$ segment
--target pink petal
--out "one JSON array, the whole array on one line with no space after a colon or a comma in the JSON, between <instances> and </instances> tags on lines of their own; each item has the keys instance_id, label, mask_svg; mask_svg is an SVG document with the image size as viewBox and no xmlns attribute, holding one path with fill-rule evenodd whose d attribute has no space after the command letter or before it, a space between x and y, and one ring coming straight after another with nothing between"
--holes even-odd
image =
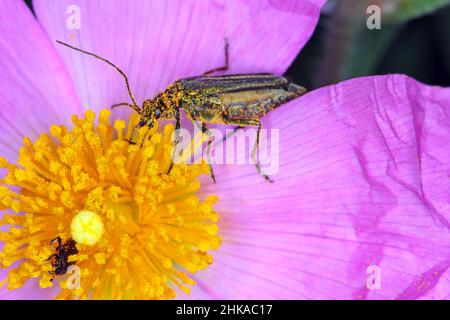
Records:
<instances>
[{"instance_id":1,"label":"pink petal","mask_svg":"<svg viewBox=\"0 0 450 320\"><path fill-rule=\"evenodd\" d=\"M54 299L59 291L59 287L55 284L52 288L48 289L43 289L39 287L39 279L33 279L26 282L24 286L19 289L9 290L5 287L0 288L0 300L43 300ZM0 271L0 278L3 279L4 275Z\"/></svg>"},{"instance_id":2,"label":"pink petal","mask_svg":"<svg viewBox=\"0 0 450 320\"><path fill-rule=\"evenodd\" d=\"M24 136L35 138L41 133L48 130L51 124L60 123L67 123L70 119L69 115L79 111L76 95L70 79L67 74L64 66L46 36L25 4L21 1L6 0L0 2L0 81L2 85L0 89L0 155L6 157L13 162L16 157L17 152Z\"/></svg>"},{"instance_id":3,"label":"pink petal","mask_svg":"<svg viewBox=\"0 0 450 320\"><path fill-rule=\"evenodd\" d=\"M2 85L0 89L0 156L5 157L10 161L15 161L24 136L28 136L34 139L40 134L47 131L52 124L62 124L70 122L70 114L79 112L77 99L73 85L59 57L51 45L46 36L29 10L22 1L5 0L0 3L0 81ZM54 296L55 290L39 290L38 281L32 280L19 290L9 291L4 287L0 288L0 300L21 298L32 299L42 299ZM0 270L0 282L4 279L8 270ZM4 172L0 171L0 176Z\"/></svg>"},{"instance_id":4,"label":"pink petal","mask_svg":"<svg viewBox=\"0 0 450 320\"><path fill-rule=\"evenodd\" d=\"M35 0L34 4L37 15L52 40L59 39L107 58L123 69L130 79L132 89L139 103L163 89L177 78L196 75L224 64L224 38L228 37L230 44L231 72L266 72L281 73L286 70L311 35L318 19L323 0L250 1L238 0L216 1L164 1L104 1L68 0L53 2ZM54 43L70 70L85 108L104 108L119 102L130 101L122 78L114 69L104 63ZM81 20L80 29L69 29L66 25L72 26L74 9L79 9Z\"/></svg>"},{"instance_id":5,"label":"pink petal","mask_svg":"<svg viewBox=\"0 0 450 320\"><path fill-rule=\"evenodd\" d=\"M217 185L210 184L201 190L206 194L216 194L220 197L216 208L221 217L222 246L215 255L215 260L210 268L196 275L199 285L194 288L192 297L227 299L249 298L334 299L439 299L448 298L450 255L449 209L450 189L450 89L426 86L404 76L395 75L356 79L314 91L270 113L263 121L264 128L279 129L279 173L273 176L274 184L263 181L252 165L215 166ZM367 289L368 269L372 265L381 271L381 288Z\"/></svg>"}]
</instances>

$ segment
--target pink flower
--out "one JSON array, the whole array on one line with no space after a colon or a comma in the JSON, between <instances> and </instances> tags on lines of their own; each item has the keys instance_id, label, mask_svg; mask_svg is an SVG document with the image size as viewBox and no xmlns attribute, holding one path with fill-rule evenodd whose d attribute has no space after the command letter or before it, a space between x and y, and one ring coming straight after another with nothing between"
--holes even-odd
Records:
<instances>
[{"instance_id":1,"label":"pink flower","mask_svg":"<svg viewBox=\"0 0 450 320\"><path fill-rule=\"evenodd\" d=\"M220 217L219 227L222 243L209 267L190 276L196 282L190 295L179 292L181 298L216 299L449 299L450 253L449 211L450 187L450 89L427 86L400 74L355 79L311 92L277 109L263 118L263 127L279 129L280 169L273 184L267 183L256 173L253 165L214 166L219 183L213 185L206 175L199 190L201 195L217 195L219 200L214 208ZM108 58L126 71L138 102L152 96L178 78L195 75L223 64L223 38L228 36L231 46L231 73L260 72L283 73L309 38L316 24L323 0L289 1L113 1L34 1L36 20L22 2L7 0L0 3L0 96L0 155L15 163L24 135L34 140L54 124L69 124L72 113L82 115L85 109L99 110L128 99L122 78L109 66L56 44L54 40L59 39ZM35 278L16 290L0 289L1 299L52 298L59 288L41 289ZM81 16L80 30L72 30L67 28L68 6L76 4ZM127 110L117 110L114 117L124 117ZM1 270L1 282L8 270ZM369 281L373 275L378 277L373 283Z\"/></svg>"}]
</instances>

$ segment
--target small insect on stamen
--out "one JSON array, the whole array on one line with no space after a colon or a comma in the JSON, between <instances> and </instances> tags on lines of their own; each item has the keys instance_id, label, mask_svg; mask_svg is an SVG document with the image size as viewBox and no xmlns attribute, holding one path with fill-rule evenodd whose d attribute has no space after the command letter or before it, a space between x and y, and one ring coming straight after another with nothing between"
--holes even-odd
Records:
<instances>
[{"instance_id":1,"label":"small insect on stamen","mask_svg":"<svg viewBox=\"0 0 450 320\"><path fill-rule=\"evenodd\" d=\"M76 263L67 261L71 255L78 254L78 250L76 247L76 242L71 239L66 240L64 243L59 236L51 241L50 240L50 244L54 244L57 243L57 247L55 248L56 252L50 256L47 260L52 264L53 270L48 273L55 275L64 275L67 271L69 267ZM50 280L53 281L53 278Z\"/></svg>"},{"instance_id":2,"label":"small insect on stamen","mask_svg":"<svg viewBox=\"0 0 450 320\"><path fill-rule=\"evenodd\" d=\"M229 125L235 125L237 129L250 126L257 127L257 137L251 155L258 172L268 181L273 182L262 170L257 158L260 139L261 123L260 119L269 112L290 101L304 94L306 89L291 82L286 77L267 73L253 74L232 74L215 76L210 74L220 71L227 71L229 67L229 44L225 38L225 65L208 71L202 75L177 80L163 91L152 98L144 101L142 107L138 106L131 92L128 79L124 72L111 62L104 58L92 53L77 48L57 40L58 43L101 60L114 67L124 78L132 104L126 102L113 105L112 107L125 106L129 107L138 113L141 118L140 126L153 127L158 119L170 119L176 121L175 132L175 146L179 142L178 131L180 127L180 109L184 109L186 114L195 124L202 123L201 129L205 134L209 132L204 123L217 123ZM208 142L206 155L208 159L212 140L211 136ZM211 177L215 183L215 177L211 164L210 167ZM171 164L167 172L170 173L172 166Z\"/></svg>"}]
</instances>

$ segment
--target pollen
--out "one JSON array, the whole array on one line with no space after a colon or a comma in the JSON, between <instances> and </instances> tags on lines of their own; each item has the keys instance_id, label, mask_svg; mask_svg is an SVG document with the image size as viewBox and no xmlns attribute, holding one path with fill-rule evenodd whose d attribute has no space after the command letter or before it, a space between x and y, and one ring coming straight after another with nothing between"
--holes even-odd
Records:
<instances>
[{"instance_id":1,"label":"pollen","mask_svg":"<svg viewBox=\"0 0 450 320\"><path fill-rule=\"evenodd\" d=\"M103 110L98 117L90 110L82 118L72 117L73 126L53 126L35 141L25 138L15 165L0 157L0 185L0 241L3 245L0 255L0 267L9 271L4 279L0 278L0 286L5 286L10 290L18 289L31 279L37 280L43 289L59 285L58 299L171 299L180 291L188 293L195 284L192 275L209 267L213 262L212 254L221 244L217 222L219 218L213 207L218 198L214 195L200 197L200 175L209 174L209 166L203 161L197 164L176 163L172 165L173 150L172 135L174 126L133 129L139 121L138 115L132 115L128 121L118 120L111 122L109 110ZM58 262L64 266L75 265L79 271L79 285L74 290L69 274L55 269ZM64 244L74 242L77 248L64 255ZM56 246L55 241L59 236L63 247Z\"/></svg>"}]
</instances>

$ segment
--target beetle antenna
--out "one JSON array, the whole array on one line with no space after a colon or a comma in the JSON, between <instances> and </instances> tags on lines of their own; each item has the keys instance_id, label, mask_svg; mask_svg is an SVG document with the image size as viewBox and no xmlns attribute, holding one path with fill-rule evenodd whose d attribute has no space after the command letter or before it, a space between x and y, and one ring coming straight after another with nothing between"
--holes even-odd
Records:
<instances>
[{"instance_id":1,"label":"beetle antenna","mask_svg":"<svg viewBox=\"0 0 450 320\"><path fill-rule=\"evenodd\" d=\"M130 88L128 79L125 73L118 67L114 64L108 60L98 55L78 48L58 40L56 40L56 42L67 47L80 52L94 57L105 62L113 67L122 75L125 80L126 85L128 92L129 95L133 103L134 104L129 106L134 108L134 110L140 114L141 114L141 110L137 104L135 99L132 93Z\"/></svg>"}]
</instances>

